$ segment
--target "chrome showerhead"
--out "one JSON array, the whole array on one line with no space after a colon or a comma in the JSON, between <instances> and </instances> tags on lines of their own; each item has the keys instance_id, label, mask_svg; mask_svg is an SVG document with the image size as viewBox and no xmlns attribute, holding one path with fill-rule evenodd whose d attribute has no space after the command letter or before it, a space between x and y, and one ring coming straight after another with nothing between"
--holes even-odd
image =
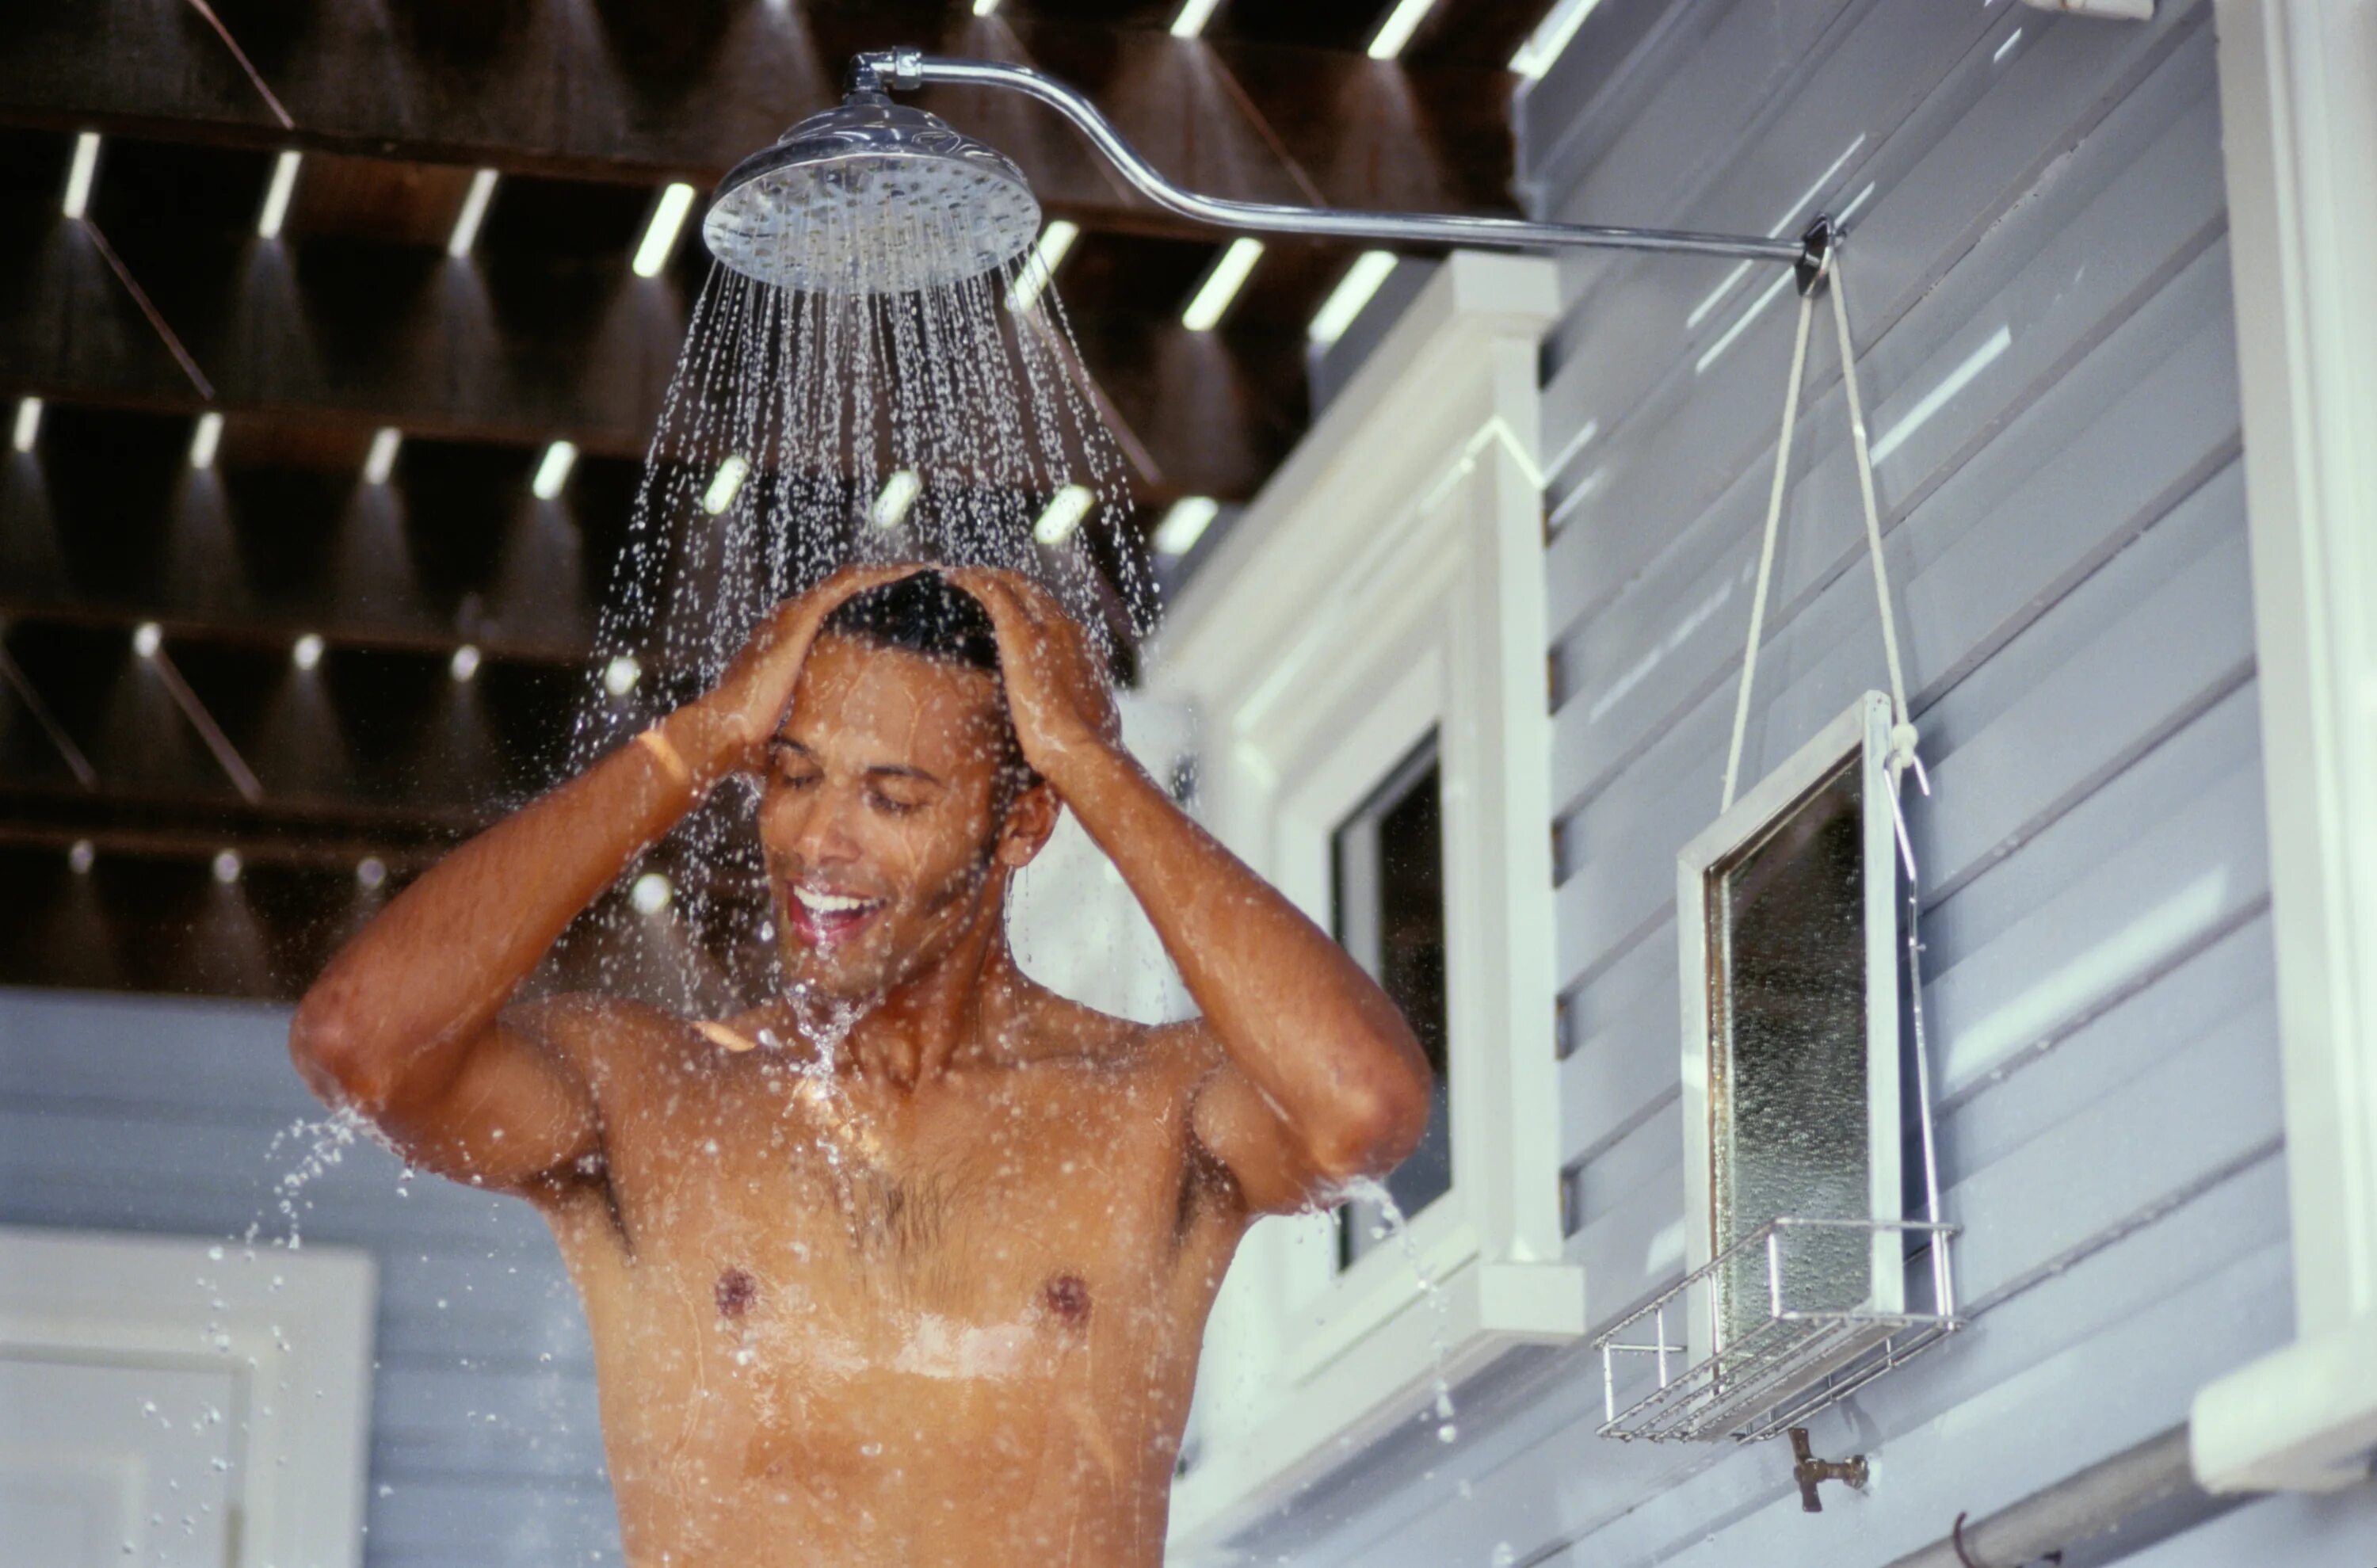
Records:
<instances>
[{"instance_id":1,"label":"chrome showerhead","mask_svg":"<svg viewBox=\"0 0 2377 1568\"><path fill-rule=\"evenodd\" d=\"M864 86L837 107L797 123L774 145L741 162L722 182L702 223L703 240L720 262L754 279L793 289L842 294L902 293L939 286L987 272L1024 250L1037 237L1041 209L1021 170L1011 161L926 112L896 103Z\"/></svg>"}]
</instances>

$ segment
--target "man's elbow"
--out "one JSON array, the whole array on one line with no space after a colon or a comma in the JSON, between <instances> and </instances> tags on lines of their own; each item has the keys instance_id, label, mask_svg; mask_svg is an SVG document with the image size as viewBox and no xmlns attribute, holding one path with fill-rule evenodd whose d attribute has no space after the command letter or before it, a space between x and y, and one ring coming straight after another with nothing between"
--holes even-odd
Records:
<instances>
[{"instance_id":1,"label":"man's elbow","mask_svg":"<svg viewBox=\"0 0 2377 1568\"><path fill-rule=\"evenodd\" d=\"M1385 1176L1412 1154L1425 1136L1433 1110L1433 1082L1428 1069L1414 1050L1413 1059L1372 1073L1345 1094L1323 1146L1314 1150L1316 1162L1330 1179L1338 1182Z\"/></svg>"},{"instance_id":2,"label":"man's elbow","mask_svg":"<svg viewBox=\"0 0 2377 1568\"><path fill-rule=\"evenodd\" d=\"M312 1091L328 1105L369 1112L386 1105L393 1085L383 1053L376 1051L350 1010L318 987L304 998L292 1019L288 1044L293 1062Z\"/></svg>"}]
</instances>

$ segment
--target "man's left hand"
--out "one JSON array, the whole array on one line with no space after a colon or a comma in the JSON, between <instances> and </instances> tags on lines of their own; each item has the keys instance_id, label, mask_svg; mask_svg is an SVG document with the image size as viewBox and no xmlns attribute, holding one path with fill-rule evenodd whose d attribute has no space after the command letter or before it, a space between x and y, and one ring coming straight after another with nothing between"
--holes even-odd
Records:
<instances>
[{"instance_id":1,"label":"man's left hand","mask_svg":"<svg viewBox=\"0 0 2377 1568\"><path fill-rule=\"evenodd\" d=\"M996 626L1006 696L1025 760L1061 790L1068 763L1120 748L1120 718L1103 670L1085 633L1046 588L1016 572L986 568L947 569L946 575L982 604Z\"/></svg>"}]
</instances>

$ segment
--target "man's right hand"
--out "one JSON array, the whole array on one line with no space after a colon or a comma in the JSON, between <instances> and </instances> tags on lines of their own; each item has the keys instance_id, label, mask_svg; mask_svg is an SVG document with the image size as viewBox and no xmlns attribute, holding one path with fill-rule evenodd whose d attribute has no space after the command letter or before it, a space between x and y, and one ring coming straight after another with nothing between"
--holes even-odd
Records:
<instances>
[{"instance_id":1,"label":"man's right hand","mask_svg":"<svg viewBox=\"0 0 2377 1568\"><path fill-rule=\"evenodd\" d=\"M705 788L730 772L765 770L767 744L782 724L807 652L825 620L852 597L929 569L915 563L848 566L762 617L745 646L709 693L674 712L663 724L666 736L693 770L698 786Z\"/></svg>"}]
</instances>

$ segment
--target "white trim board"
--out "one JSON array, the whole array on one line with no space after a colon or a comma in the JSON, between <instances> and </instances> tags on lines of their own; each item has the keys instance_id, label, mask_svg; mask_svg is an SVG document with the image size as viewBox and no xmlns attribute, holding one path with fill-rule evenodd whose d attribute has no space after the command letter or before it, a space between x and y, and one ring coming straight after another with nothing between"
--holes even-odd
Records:
<instances>
[{"instance_id":1,"label":"white trim board","mask_svg":"<svg viewBox=\"0 0 2377 1568\"><path fill-rule=\"evenodd\" d=\"M368 1253L340 1248L285 1249L209 1240L0 1227L0 1345L17 1353L153 1361L161 1366L233 1367L249 1379L242 1430L233 1433L234 1465L242 1474L238 1568L354 1568L362 1562L377 1272Z\"/></svg>"},{"instance_id":2,"label":"white trim board","mask_svg":"<svg viewBox=\"0 0 2377 1568\"><path fill-rule=\"evenodd\" d=\"M2377 1442L2377 189L2368 160L2377 142L2377 6L2363 0L2217 0L2218 62L2243 423L2286 1118L2297 1336L2293 1345L2205 1386L2193 1404L2190 1430L2196 1475L2212 1490L2337 1488L2366 1478Z\"/></svg>"}]
</instances>

